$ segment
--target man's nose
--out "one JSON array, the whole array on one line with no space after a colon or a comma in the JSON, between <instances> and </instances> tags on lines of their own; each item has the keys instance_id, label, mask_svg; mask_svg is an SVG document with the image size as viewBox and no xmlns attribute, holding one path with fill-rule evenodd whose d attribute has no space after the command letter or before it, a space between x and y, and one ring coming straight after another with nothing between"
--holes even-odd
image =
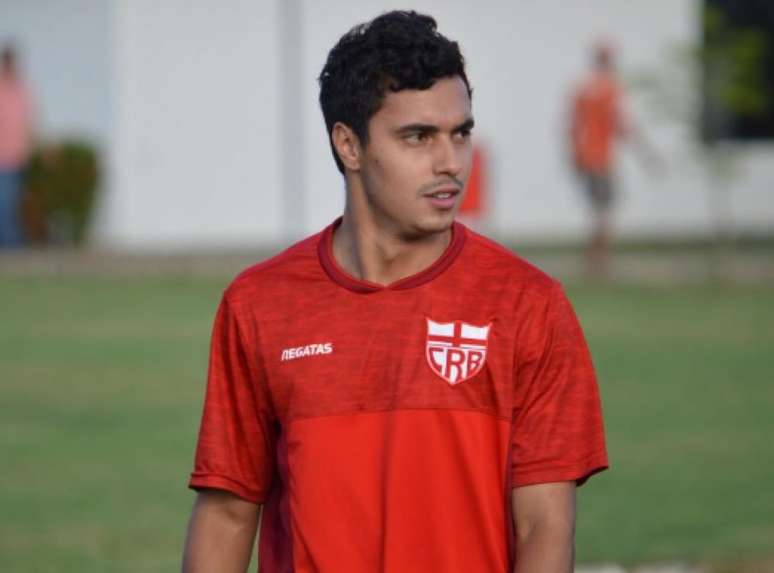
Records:
<instances>
[{"instance_id":1,"label":"man's nose","mask_svg":"<svg viewBox=\"0 0 774 573\"><path fill-rule=\"evenodd\" d=\"M435 172L438 174L446 174L457 178L463 167L465 150L463 145L458 144L450 137L440 137L436 140L435 161Z\"/></svg>"}]
</instances>

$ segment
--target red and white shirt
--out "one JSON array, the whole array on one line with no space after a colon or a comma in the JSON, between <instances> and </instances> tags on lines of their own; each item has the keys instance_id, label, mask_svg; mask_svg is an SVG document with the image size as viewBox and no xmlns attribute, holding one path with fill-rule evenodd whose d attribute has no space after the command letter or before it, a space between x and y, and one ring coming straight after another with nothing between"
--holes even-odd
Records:
<instances>
[{"instance_id":1,"label":"red and white shirt","mask_svg":"<svg viewBox=\"0 0 774 573\"><path fill-rule=\"evenodd\" d=\"M23 166L28 157L32 143L33 106L30 94L26 87L20 79L0 73L0 171L17 170Z\"/></svg>"},{"instance_id":2,"label":"red and white shirt","mask_svg":"<svg viewBox=\"0 0 774 573\"><path fill-rule=\"evenodd\" d=\"M260 539L260 570L265 573L308 572L460 573L509 571L513 563L511 488L530 484L584 479L607 466L599 397L591 360L579 324L559 283L500 246L455 222L451 244L431 268L387 286L354 279L339 267L331 254L334 225L239 275L225 292L216 317L212 341L208 385L191 487L224 489L264 507Z\"/></svg>"}]
</instances>

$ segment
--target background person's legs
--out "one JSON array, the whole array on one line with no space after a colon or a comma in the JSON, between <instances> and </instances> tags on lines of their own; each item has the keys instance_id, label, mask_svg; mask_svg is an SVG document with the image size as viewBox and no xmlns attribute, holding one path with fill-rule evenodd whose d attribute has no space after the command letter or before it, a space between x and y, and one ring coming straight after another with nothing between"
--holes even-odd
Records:
<instances>
[{"instance_id":1,"label":"background person's legs","mask_svg":"<svg viewBox=\"0 0 774 573\"><path fill-rule=\"evenodd\" d=\"M21 193L21 179L20 174L16 171L0 171L0 248L18 247L21 243L20 207Z\"/></svg>"},{"instance_id":2,"label":"background person's legs","mask_svg":"<svg viewBox=\"0 0 774 573\"><path fill-rule=\"evenodd\" d=\"M612 180L610 174L588 174L587 178L588 192L593 214L591 237L587 246L586 257L586 274L589 279L600 280L607 278L609 271L609 252L611 233L611 211L613 199L613 193Z\"/></svg>"}]
</instances>

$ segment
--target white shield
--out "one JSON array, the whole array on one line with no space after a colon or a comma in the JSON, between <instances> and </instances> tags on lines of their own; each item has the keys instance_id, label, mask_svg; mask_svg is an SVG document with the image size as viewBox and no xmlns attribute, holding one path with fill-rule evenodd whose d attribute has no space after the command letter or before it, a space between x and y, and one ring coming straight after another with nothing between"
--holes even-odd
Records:
<instances>
[{"instance_id":1,"label":"white shield","mask_svg":"<svg viewBox=\"0 0 774 573\"><path fill-rule=\"evenodd\" d=\"M439 376L452 385L458 384L476 375L483 368L487 354L488 339L491 323L485 326L478 326L459 321L440 323L427 319L427 329L426 356L430 368Z\"/></svg>"}]
</instances>

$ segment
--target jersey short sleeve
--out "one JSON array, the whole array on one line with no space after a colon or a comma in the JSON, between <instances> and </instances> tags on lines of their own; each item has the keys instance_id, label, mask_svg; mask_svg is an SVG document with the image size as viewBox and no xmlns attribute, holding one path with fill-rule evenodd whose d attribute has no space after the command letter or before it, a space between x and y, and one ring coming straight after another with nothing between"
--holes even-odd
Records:
<instances>
[{"instance_id":1,"label":"jersey short sleeve","mask_svg":"<svg viewBox=\"0 0 774 573\"><path fill-rule=\"evenodd\" d=\"M275 441L274 417L257 348L257 336L249 326L242 323L233 304L224 296L218 309L212 334L207 388L194 465L189 485L193 489L211 488L225 490L253 503L264 503L273 479Z\"/></svg>"},{"instance_id":2,"label":"jersey short sleeve","mask_svg":"<svg viewBox=\"0 0 774 573\"><path fill-rule=\"evenodd\" d=\"M512 445L512 483L514 487L560 481L575 481L580 485L593 474L608 467L599 394L590 354L577 318L560 285L553 282L548 302L541 308L536 309L529 327L526 356L517 373L517 392Z\"/></svg>"}]
</instances>

